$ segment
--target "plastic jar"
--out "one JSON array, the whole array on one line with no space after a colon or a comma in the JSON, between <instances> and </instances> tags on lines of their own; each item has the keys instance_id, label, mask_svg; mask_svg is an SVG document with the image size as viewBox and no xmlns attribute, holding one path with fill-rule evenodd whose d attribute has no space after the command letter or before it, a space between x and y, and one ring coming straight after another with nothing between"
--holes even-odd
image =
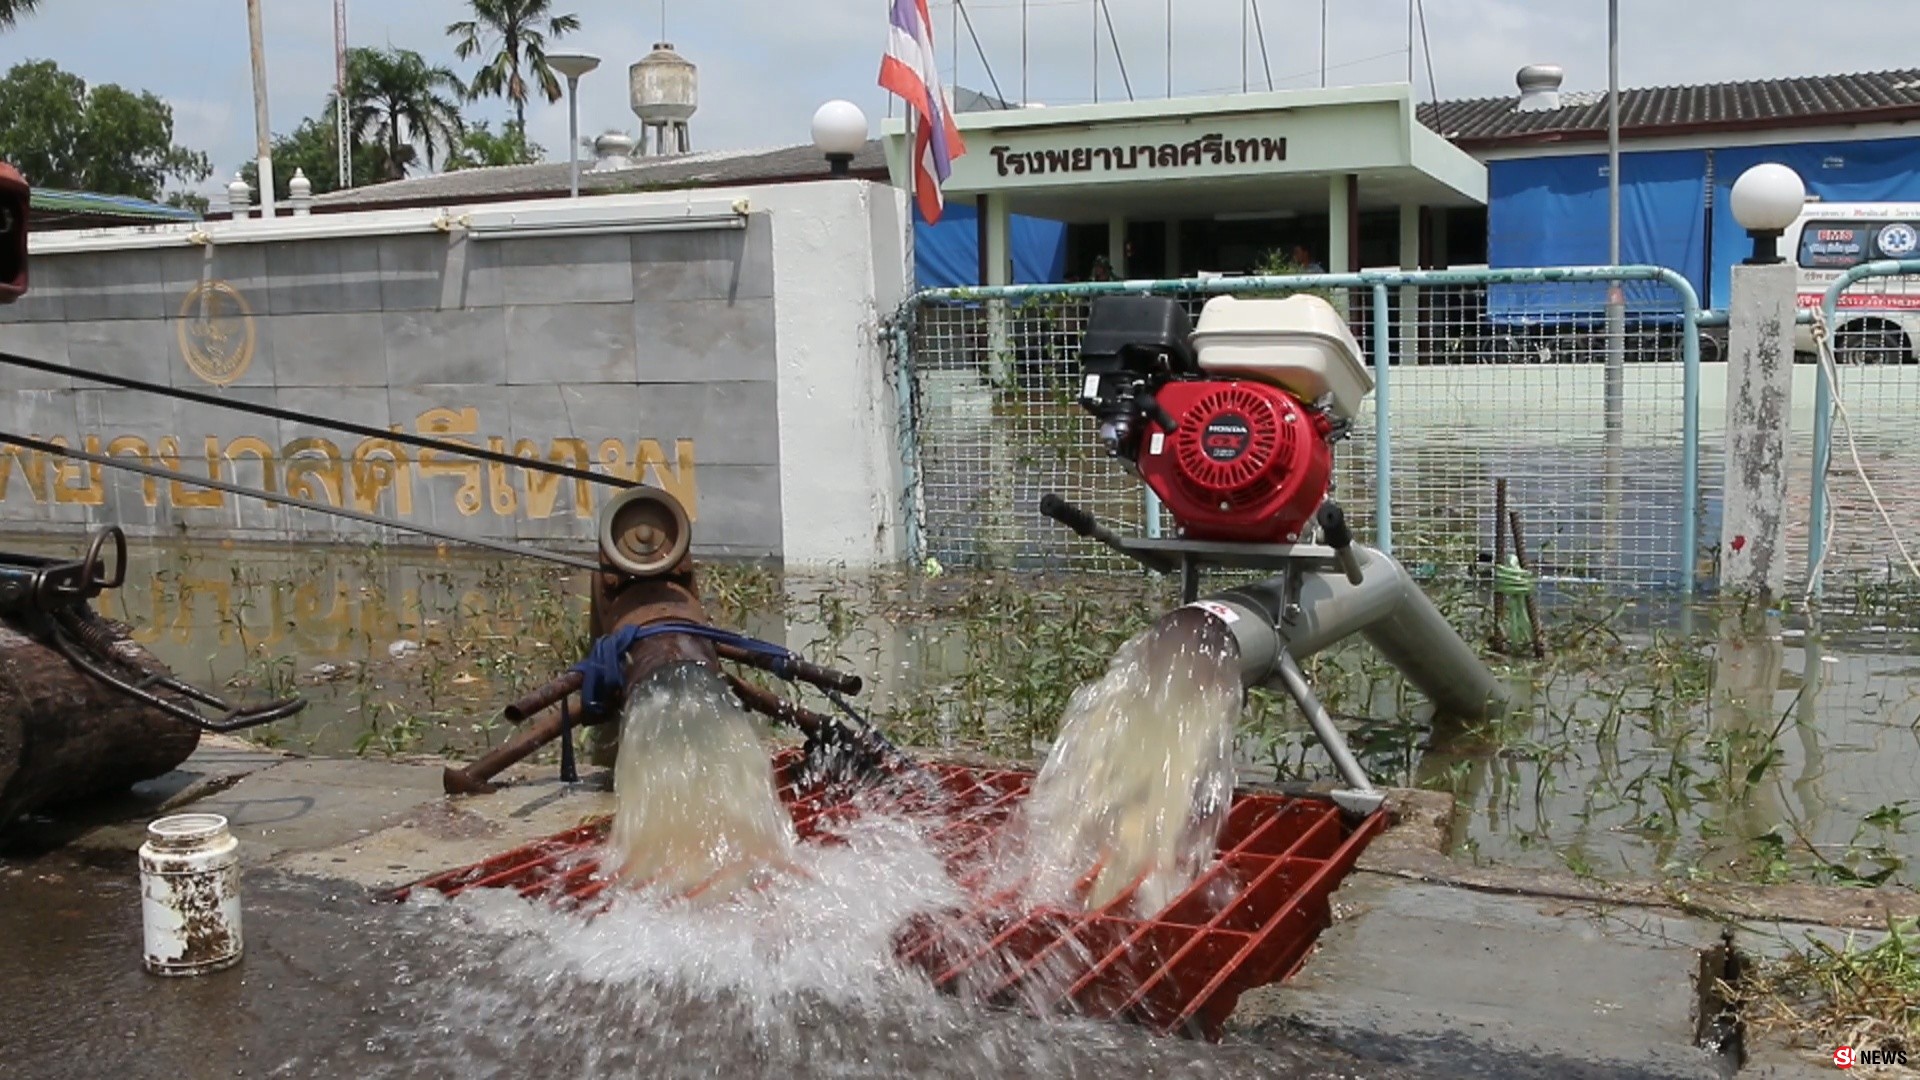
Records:
<instances>
[{"instance_id":1,"label":"plastic jar","mask_svg":"<svg viewBox=\"0 0 1920 1080\"><path fill-rule=\"evenodd\" d=\"M217 814L190 813L153 820L138 856L141 875L145 965L148 971L165 976L196 975L222 970L238 962L243 952L237 841L229 832L227 819Z\"/></svg>"}]
</instances>

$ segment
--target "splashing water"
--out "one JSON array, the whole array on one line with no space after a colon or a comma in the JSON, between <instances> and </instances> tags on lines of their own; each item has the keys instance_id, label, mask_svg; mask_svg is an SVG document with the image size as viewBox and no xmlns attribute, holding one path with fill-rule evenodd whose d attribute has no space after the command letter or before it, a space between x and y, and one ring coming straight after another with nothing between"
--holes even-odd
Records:
<instances>
[{"instance_id":1,"label":"splashing water","mask_svg":"<svg viewBox=\"0 0 1920 1080\"><path fill-rule=\"evenodd\" d=\"M691 663L666 669L630 693L623 715L620 748L615 770L617 804L607 862L628 882L673 896L724 896L762 876L791 868L797 841L790 818L777 797L771 762L760 740L760 724L737 704L717 673Z\"/></svg>"},{"instance_id":2,"label":"splashing water","mask_svg":"<svg viewBox=\"0 0 1920 1080\"><path fill-rule=\"evenodd\" d=\"M1157 913L1195 879L1210 860L1231 800L1235 774L1232 759L1233 724L1243 702L1237 645L1226 627L1198 610L1181 609L1121 646L1102 679L1078 689L1067 707L1059 735L1012 830L1029 899L1041 904L1103 907L1136 885L1132 908L1141 916Z\"/></svg>"}]
</instances>

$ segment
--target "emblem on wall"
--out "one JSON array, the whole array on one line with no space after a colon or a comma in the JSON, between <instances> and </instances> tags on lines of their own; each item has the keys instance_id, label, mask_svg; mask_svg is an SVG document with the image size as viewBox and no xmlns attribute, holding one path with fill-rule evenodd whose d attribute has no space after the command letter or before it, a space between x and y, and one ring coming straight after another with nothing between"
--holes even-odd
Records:
<instances>
[{"instance_id":1,"label":"emblem on wall","mask_svg":"<svg viewBox=\"0 0 1920 1080\"><path fill-rule=\"evenodd\" d=\"M256 349L256 325L250 307L241 293L225 281L210 280L201 282L189 291L180 308L177 333L181 353L188 367L205 382L218 386L230 384L242 376L249 367Z\"/></svg>"}]
</instances>

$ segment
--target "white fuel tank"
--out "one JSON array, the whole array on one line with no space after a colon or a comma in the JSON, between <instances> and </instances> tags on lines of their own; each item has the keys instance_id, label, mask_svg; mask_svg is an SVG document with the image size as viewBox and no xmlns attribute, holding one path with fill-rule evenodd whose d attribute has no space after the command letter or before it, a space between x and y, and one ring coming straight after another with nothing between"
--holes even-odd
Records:
<instances>
[{"instance_id":1,"label":"white fuel tank","mask_svg":"<svg viewBox=\"0 0 1920 1080\"><path fill-rule=\"evenodd\" d=\"M1192 337L1199 367L1210 376L1265 382L1282 388L1311 403L1331 394L1333 414L1343 419L1353 419L1374 384L1356 340L1338 310L1318 296L1301 294L1281 299L1241 299L1222 295L1206 302Z\"/></svg>"}]
</instances>

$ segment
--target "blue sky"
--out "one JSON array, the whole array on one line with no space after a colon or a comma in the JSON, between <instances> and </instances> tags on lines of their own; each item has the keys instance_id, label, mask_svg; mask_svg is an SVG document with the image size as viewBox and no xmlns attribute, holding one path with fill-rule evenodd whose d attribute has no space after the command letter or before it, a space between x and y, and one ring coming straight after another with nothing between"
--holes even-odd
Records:
<instances>
[{"instance_id":1,"label":"blue sky","mask_svg":"<svg viewBox=\"0 0 1920 1080\"><path fill-rule=\"evenodd\" d=\"M700 67L701 107L692 124L696 149L805 143L812 109L831 97L849 97L878 118L888 105L874 83L888 0L668 0L668 37ZM42 0L42 9L0 37L0 65L47 57L88 80L154 91L174 104L178 142L210 153L218 171L203 189L215 188L252 154L253 128L244 0ZM1920 66L1920 4L1910 0L1831 0L1816 6L1827 31L1809 27L1807 4L1784 0L1622 0L1622 81L1627 87ZM1442 98L1512 94L1514 70L1530 61L1566 66L1568 89L1604 89L1606 81L1605 0L1425 0L1434 82ZM626 101L626 68L660 36L660 0L560 0L555 9L579 14L584 28L564 45L600 54L604 66L582 81L582 133L637 127ZM320 108L332 79L332 0L263 0L272 127L283 133ZM1094 0L1027 0L1026 96L1052 105L1091 99ZM1331 0L1328 6L1328 82L1341 85L1405 79L1407 0ZM1241 85L1242 0L1174 0L1173 92L1236 91ZM469 76L473 65L456 61L443 28L466 10L459 0L348 0L349 44L410 47ZM1318 85L1321 43L1319 0L1257 0L1276 87ZM1136 96L1159 97L1167 93L1166 0L1106 0ZM1021 0L965 0L1002 92L1022 96ZM530 132L554 157L565 159L566 109L542 101L528 106ZM989 79L963 23L959 33L958 82L989 90ZM1121 75L1102 28L1100 98L1124 97ZM951 67L953 5L931 0L944 68ZM468 115L497 121L508 113L500 102L471 106ZM1247 68L1257 89L1267 84L1257 45L1252 45ZM1415 80L1424 98L1429 80L1424 57Z\"/></svg>"}]
</instances>

